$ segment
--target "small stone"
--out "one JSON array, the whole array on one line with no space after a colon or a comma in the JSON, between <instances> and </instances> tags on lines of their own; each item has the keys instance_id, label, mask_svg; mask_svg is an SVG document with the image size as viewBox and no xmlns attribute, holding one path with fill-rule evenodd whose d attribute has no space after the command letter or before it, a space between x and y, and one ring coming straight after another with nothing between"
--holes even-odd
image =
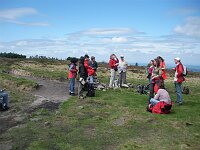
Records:
<instances>
[{"instance_id":1,"label":"small stone","mask_svg":"<svg viewBox=\"0 0 200 150\"><path fill-rule=\"evenodd\" d=\"M84 109L84 106L78 106L79 109Z\"/></svg>"}]
</instances>

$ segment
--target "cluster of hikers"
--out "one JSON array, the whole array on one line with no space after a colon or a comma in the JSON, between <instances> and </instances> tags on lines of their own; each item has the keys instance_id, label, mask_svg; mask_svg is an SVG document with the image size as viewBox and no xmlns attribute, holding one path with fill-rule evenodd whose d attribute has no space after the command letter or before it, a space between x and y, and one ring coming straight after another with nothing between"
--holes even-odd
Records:
<instances>
[{"instance_id":1,"label":"cluster of hikers","mask_svg":"<svg viewBox=\"0 0 200 150\"><path fill-rule=\"evenodd\" d=\"M170 110L172 105L172 102L170 97L169 94L165 88L164 83L164 82L167 78L166 71L166 65L164 59L160 56L159 56L155 59L150 61L148 69L148 73L147 77L149 80L149 87L150 91L149 93L148 104L147 110L151 111L155 113L169 113ZM174 82L177 95L177 99L176 101L178 105L182 105L183 100L182 93L182 82L185 81L184 75L186 75L186 70L184 70L184 68L179 57L177 57L173 59L177 67L173 68L175 72L174 78Z\"/></svg>"},{"instance_id":2,"label":"cluster of hikers","mask_svg":"<svg viewBox=\"0 0 200 150\"><path fill-rule=\"evenodd\" d=\"M69 72L68 76L69 80L69 94L72 96L74 96L75 90L75 79L78 73L79 75L79 79L78 94L79 98L83 99L85 96L83 93L84 89L87 89L87 96L94 96L95 94L94 85L94 81L96 78L96 73L98 66L97 62L95 61L95 57L93 56L91 57L91 61L88 55L86 54L85 56L81 56L79 60L79 70L76 69L77 64L78 60L76 58L72 58L69 67ZM111 76L110 74L110 80L109 87L112 88L116 86L120 87L126 84L126 75L128 63L124 60L124 56L122 55L121 55L119 60L115 54L111 54L110 57L109 64ZM116 79L117 71L119 74L119 78L117 81Z\"/></svg>"},{"instance_id":3,"label":"cluster of hikers","mask_svg":"<svg viewBox=\"0 0 200 150\"><path fill-rule=\"evenodd\" d=\"M166 71L166 65L164 60L160 55L155 59L150 61L147 71L148 73L147 77L149 82L149 93L147 110L157 113L168 113L171 108L172 104L171 98L170 98L169 94L165 88L164 82L167 78ZM86 54L85 56L81 56L79 60L79 67L77 70L77 66L78 58L72 58L69 67L69 71L68 75L69 81L69 95L74 96L75 94L75 80L79 74L78 97L83 100L87 96L91 97L95 96L95 92L94 83L96 79L96 73L98 66L94 56L90 57ZM124 84L126 84L126 76L128 64L125 60L122 54L119 60L115 54L111 54L109 62L110 72L110 77L109 88L119 87L123 87ZM175 73L174 78L174 82L177 95L177 101L178 105L182 105L183 100L182 95L182 82L185 80L184 75L186 74L180 58L177 57L173 59L176 65L174 69ZM9 110L8 103L8 95L5 89L0 90L0 106L2 110ZM119 77L117 80L117 73ZM87 91L85 95L84 91Z\"/></svg>"}]
</instances>

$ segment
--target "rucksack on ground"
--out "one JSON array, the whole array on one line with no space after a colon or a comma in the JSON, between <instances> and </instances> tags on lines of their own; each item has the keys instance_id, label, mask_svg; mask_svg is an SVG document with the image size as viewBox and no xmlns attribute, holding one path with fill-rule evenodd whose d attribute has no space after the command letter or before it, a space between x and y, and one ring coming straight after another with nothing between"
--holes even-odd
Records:
<instances>
[{"instance_id":1,"label":"rucksack on ground","mask_svg":"<svg viewBox=\"0 0 200 150\"><path fill-rule=\"evenodd\" d=\"M187 76L188 72L187 67L183 65L183 74L182 72L183 76Z\"/></svg>"},{"instance_id":2,"label":"rucksack on ground","mask_svg":"<svg viewBox=\"0 0 200 150\"><path fill-rule=\"evenodd\" d=\"M88 84L88 89L87 96L90 97L94 97L95 95L95 90L93 84Z\"/></svg>"}]
</instances>

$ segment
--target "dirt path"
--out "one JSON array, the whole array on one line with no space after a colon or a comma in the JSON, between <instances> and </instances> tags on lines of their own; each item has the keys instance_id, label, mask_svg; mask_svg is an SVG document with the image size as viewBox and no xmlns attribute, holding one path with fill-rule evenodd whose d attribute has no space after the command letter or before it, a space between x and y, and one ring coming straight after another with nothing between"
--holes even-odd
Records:
<instances>
[{"instance_id":1,"label":"dirt path","mask_svg":"<svg viewBox=\"0 0 200 150\"><path fill-rule=\"evenodd\" d=\"M38 83L39 84L39 88L33 91L32 94L37 97L37 100L36 99L35 104L37 104L37 101L44 100L49 101L56 103L60 103L67 100L69 98L68 89L68 83L66 80L65 82L55 81L39 78L31 77L25 77L32 80Z\"/></svg>"},{"instance_id":2,"label":"dirt path","mask_svg":"<svg viewBox=\"0 0 200 150\"><path fill-rule=\"evenodd\" d=\"M16 111L16 109L13 105L10 110L5 112L0 112L0 137L10 129L15 128L25 123L26 125L26 119L31 113L36 111L41 108L45 108L49 111L52 111L57 110L61 102L67 101L70 96L68 93L68 81L62 81L64 82L49 80L40 78L32 77L22 77L25 78L30 79L38 83L39 87L30 93L35 96L36 96L36 100L32 102L30 102L28 106L24 106L26 107L24 110ZM12 148L12 143L11 143L7 141L0 141L0 147L6 150L8 150ZM12 101L11 104L12 105Z\"/></svg>"}]
</instances>

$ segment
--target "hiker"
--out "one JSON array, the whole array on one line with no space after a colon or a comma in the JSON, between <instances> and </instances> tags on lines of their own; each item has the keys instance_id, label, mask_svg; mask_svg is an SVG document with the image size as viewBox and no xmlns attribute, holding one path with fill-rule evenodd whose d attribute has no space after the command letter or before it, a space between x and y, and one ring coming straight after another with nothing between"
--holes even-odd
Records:
<instances>
[{"instance_id":1,"label":"hiker","mask_svg":"<svg viewBox=\"0 0 200 150\"><path fill-rule=\"evenodd\" d=\"M154 97L155 90L157 92L156 90L158 90L156 83L159 83L160 82L160 78L161 74L162 74L161 69L159 65L160 65L159 61L156 59L154 59L153 62L153 66L151 78L151 81L149 85L149 91L150 89L149 94L148 103L150 103L150 99Z\"/></svg>"},{"instance_id":2,"label":"hiker","mask_svg":"<svg viewBox=\"0 0 200 150\"><path fill-rule=\"evenodd\" d=\"M69 70L68 77L70 81L69 82L69 95L74 96L75 94L75 79L77 75L77 73L76 64L78 60L76 58L72 58L71 61L70 65L69 66Z\"/></svg>"},{"instance_id":3,"label":"hiker","mask_svg":"<svg viewBox=\"0 0 200 150\"><path fill-rule=\"evenodd\" d=\"M89 66L91 66L94 70L96 73L98 66L98 65L96 61L95 62L95 57L93 56L91 56L91 61L89 61Z\"/></svg>"},{"instance_id":4,"label":"hiker","mask_svg":"<svg viewBox=\"0 0 200 150\"><path fill-rule=\"evenodd\" d=\"M159 84L158 91L154 97L155 98L151 98L150 100L150 104L153 106L155 106L158 102L163 101L167 104L171 104L171 99L168 92L166 91L163 83L161 81Z\"/></svg>"},{"instance_id":5,"label":"hiker","mask_svg":"<svg viewBox=\"0 0 200 150\"><path fill-rule=\"evenodd\" d=\"M87 70L89 83L92 84L94 83L94 78L93 77L95 73L94 68L89 65L89 57L86 53L84 61L84 66Z\"/></svg>"},{"instance_id":6,"label":"hiker","mask_svg":"<svg viewBox=\"0 0 200 150\"><path fill-rule=\"evenodd\" d=\"M160 66L160 63L158 59L155 59L154 62L155 63L154 66L155 64L154 71L153 69L151 80L152 78L152 83L156 84L154 86L154 93L157 93L158 89L158 85L160 82L164 82L162 80L162 70Z\"/></svg>"},{"instance_id":7,"label":"hiker","mask_svg":"<svg viewBox=\"0 0 200 150\"><path fill-rule=\"evenodd\" d=\"M118 69L117 67L118 65L119 60L118 59L115 54L111 54L113 55L110 55L109 65L110 67L110 71L111 75L110 76L110 80L109 87L112 88L113 88L113 85L116 77L116 73Z\"/></svg>"},{"instance_id":8,"label":"hiker","mask_svg":"<svg viewBox=\"0 0 200 150\"><path fill-rule=\"evenodd\" d=\"M166 70L166 65L164 59L160 56L158 56L157 59L159 60L161 69L162 69L162 78L163 80L167 79Z\"/></svg>"},{"instance_id":9,"label":"hiker","mask_svg":"<svg viewBox=\"0 0 200 150\"><path fill-rule=\"evenodd\" d=\"M184 71L183 66L181 62L181 59L179 57L175 57L177 58L174 58L174 63L175 61L176 67L174 69L175 71L174 82L176 90L177 96L177 101L178 105L182 105L183 101L182 94L182 82L186 80L185 79L183 75L183 69Z\"/></svg>"},{"instance_id":10,"label":"hiker","mask_svg":"<svg viewBox=\"0 0 200 150\"><path fill-rule=\"evenodd\" d=\"M151 82L151 78L154 67L154 60L151 60L149 64L148 71L147 69L148 73L147 77L149 81L149 85Z\"/></svg>"},{"instance_id":11,"label":"hiker","mask_svg":"<svg viewBox=\"0 0 200 150\"><path fill-rule=\"evenodd\" d=\"M156 95L152 98L150 99L150 103L147 107L147 111L157 114L166 114L170 113L170 112L172 105L171 99L168 92L165 89L163 81L162 83L161 81L158 85L159 90L158 91Z\"/></svg>"},{"instance_id":12,"label":"hiker","mask_svg":"<svg viewBox=\"0 0 200 150\"><path fill-rule=\"evenodd\" d=\"M88 75L87 70L84 66L84 62L85 58L82 56L81 58L80 56L79 65L79 82L78 91L78 95L80 99L84 99L83 90L86 84Z\"/></svg>"},{"instance_id":13,"label":"hiker","mask_svg":"<svg viewBox=\"0 0 200 150\"><path fill-rule=\"evenodd\" d=\"M5 111L9 109L8 104L8 92L7 94L6 89L2 89L1 91L0 89L0 103L1 105L0 106L2 111Z\"/></svg>"},{"instance_id":14,"label":"hiker","mask_svg":"<svg viewBox=\"0 0 200 150\"><path fill-rule=\"evenodd\" d=\"M89 97L94 96L95 96L94 81L94 77L95 73L94 69L90 66L89 65L89 57L86 53L84 62L84 66L87 70L88 76L88 91L87 96L91 96Z\"/></svg>"},{"instance_id":15,"label":"hiker","mask_svg":"<svg viewBox=\"0 0 200 150\"><path fill-rule=\"evenodd\" d=\"M123 84L126 84L126 76L127 68L128 64L127 63L124 59L124 56L122 55L121 54L118 66L119 78L119 84L120 88Z\"/></svg>"}]
</instances>

